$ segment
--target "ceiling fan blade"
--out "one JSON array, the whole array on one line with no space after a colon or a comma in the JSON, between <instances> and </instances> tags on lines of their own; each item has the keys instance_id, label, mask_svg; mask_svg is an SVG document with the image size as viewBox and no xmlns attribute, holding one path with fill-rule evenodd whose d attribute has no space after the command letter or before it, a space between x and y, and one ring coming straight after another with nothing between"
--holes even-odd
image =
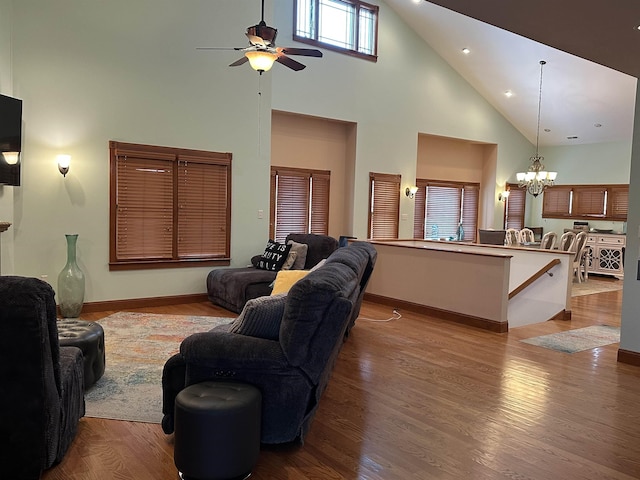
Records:
<instances>
[{"instance_id":1,"label":"ceiling fan blade","mask_svg":"<svg viewBox=\"0 0 640 480\"><path fill-rule=\"evenodd\" d=\"M297 55L315 57L322 57L323 55L321 51L315 49L299 48L281 47L277 47L277 51L287 55Z\"/></svg>"},{"instance_id":2,"label":"ceiling fan blade","mask_svg":"<svg viewBox=\"0 0 640 480\"><path fill-rule=\"evenodd\" d=\"M288 57L281 53L277 57L276 62L280 63L295 71L299 71L305 68L306 66Z\"/></svg>"},{"instance_id":3,"label":"ceiling fan blade","mask_svg":"<svg viewBox=\"0 0 640 480\"><path fill-rule=\"evenodd\" d=\"M248 61L248 57L244 56L229 65L231 67L238 66L242 65Z\"/></svg>"},{"instance_id":4,"label":"ceiling fan blade","mask_svg":"<svg viewBox=\"0 0 640 480\"><path fill-rule=\"evenodd\" d=\"M249 47L196 47L196 50L218 50L237 51L244 50L247 48L251 48Z\"/></svg>"},{"instance_id":5,"label":"ceiling fan blade","mask_svg":"<svg viewBox=\"0 0 640 480\"><path fill-rule=\"evenodd\" d=\"M250 43L254 46L258 46L263 48L267 48L267 44L265 42L261 37L247 33L246 34L247 38L248 38Z\"/></svg>"}]
</instances>

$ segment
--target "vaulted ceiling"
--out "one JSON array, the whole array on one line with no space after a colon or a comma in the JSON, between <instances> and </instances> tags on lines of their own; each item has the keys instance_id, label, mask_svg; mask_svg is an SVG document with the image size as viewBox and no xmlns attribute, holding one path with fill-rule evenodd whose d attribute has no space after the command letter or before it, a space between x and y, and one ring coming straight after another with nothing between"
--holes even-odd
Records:
<instances>
[{"instance_id":1,"label":"vaulted ceiling","mask_svg":"<svg viewBox=\"0 0 640 480\"><path fill-rule=\"evenodd\" d=\"M540 70L539 60L545 60L541 106L540 145L570 145L614 141L629 141L632 135L636 88L636 78L640 75L640 2L636 0L618 0L611 2L588 0L386 0L387 4L401 17L437 52L534 144L536 140ZM470 53L461 53L465 47ZM511 92L510 98L504 92Z\"/></svg>"}]
</instances>

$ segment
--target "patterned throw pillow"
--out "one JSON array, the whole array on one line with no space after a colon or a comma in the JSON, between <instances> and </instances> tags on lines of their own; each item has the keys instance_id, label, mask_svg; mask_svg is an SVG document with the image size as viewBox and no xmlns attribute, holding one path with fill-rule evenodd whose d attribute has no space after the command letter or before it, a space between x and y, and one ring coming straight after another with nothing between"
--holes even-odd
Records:
<instances>
[{"instance_id":1,"label":"patterned throw pillow","mask_svg":"<svg viewBox=\"0 0 640 480\"><path fill-rule=\"evenodd\" d=\"M276 242L270 239L267 244L266 248L260 259L257 263L256 268L272 271L279 271L286 260L288 256L291 246Z\"/></svg>"},{"instance_id":2,"label":"patterned throw pillow","mask_svg":"<svg viewBox=\"0 0 640 480\"><path fill-rule=\"evenodd\" d=\"M231 324L229 332L250 336L274 340L278 340L281 320L284 313L286 298L286 294L270 296L260 297L247 301L241 313Z\"/></svg>"}]
</instances>

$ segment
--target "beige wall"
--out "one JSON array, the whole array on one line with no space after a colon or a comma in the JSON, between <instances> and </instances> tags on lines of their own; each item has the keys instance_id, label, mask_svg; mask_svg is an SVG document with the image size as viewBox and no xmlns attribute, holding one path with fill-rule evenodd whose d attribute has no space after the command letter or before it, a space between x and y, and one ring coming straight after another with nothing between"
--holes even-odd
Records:
<instances>
[{"instance_id":1,"label":"beige wall","mask_svg":"<svg viewBox=\"0 0 640 480\"><path fill-rule=\"evenodd\" d=\"M345 209L351 183L346 180L352 176L354 165L353 147L354 137L352 132L355 128L354 124L276 111L272 113L271 164L277 166L295 167L331 171L329 225L329 235L337 238L341 235L349 234L350 230L347 221L348 213Z\"/></svg>"},{"instance_id":2,"label":"beige wall","mask_svg":"<svg viewBox=\"0 0 640 480\"><path fill-rule=\"evenodd\" d=\"M485 144L453 138L424 134L418 134L416 178L480 183L481 187L478 217L478 228L486 228L493 227L495 218L501 218L501 212L496 210L498 203L494 194L496 188L497 164L497 144Z\"/></svg>"},{"instance_id":3,"label":"beige wall","mask_svg":"<svg viewBox=\"0 0 640 480\"><path fill-rule=\"evenodd\" d=\"M482 179L485 160L485 151L486 145L450 138L423 134L419 134L418 142L417 178L440 180L475 182L480 183Z\"/></svg>"}]
</instances>

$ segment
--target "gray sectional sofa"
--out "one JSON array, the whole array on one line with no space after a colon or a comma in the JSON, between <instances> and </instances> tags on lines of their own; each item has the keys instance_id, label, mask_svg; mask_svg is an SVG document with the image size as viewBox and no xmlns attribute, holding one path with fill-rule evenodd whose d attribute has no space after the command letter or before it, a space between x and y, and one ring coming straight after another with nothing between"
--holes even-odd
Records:
<instances>
[{"instance_id":1,"label":"gray sectional sofa","mask_svg":"<svg viewBox=\"0 0 640 480\"><path fill-rule=\"evenodd\" d=\"M332 252L323 265L295 283L286 294L256 299L249 303L233 324L190 336L181 343L180 352L166 362L163 373L163 428L166 433L172 433L175 397L179 391L189 385L207 380L228 379L249 383L259 388L262 394L262 412L261 441L267 444L278 444L304 440L329 379L340 350L359 313L365 289L375 264L377 253L373 246L366 242L356 242ZM269 323L263 336L259 336L260 325L245 329L245 333L238 333L237 323L251 314L257 321Z\"/></svg>"},{"instance_id":2,"label":"gray sectional sofa","mask_svg":"<svg viewBox=\"0 0 640 480\"><path fill-rule=\"evenodd\" d=\"M260 254L252 258L252 266L235 268L222 268L213 270L207 275L206 286L209 300L213 303L233 312L240 313L247 301L251 299L271 294L271 284L274 280L277 272L258 268ZM285 243L292 241L308 245L303 269L310 269L323 259L327 258L338 246L338 241L334 238L329 236L312 234L289 234L286 238Z\"/></svg>"}]
</instances>

